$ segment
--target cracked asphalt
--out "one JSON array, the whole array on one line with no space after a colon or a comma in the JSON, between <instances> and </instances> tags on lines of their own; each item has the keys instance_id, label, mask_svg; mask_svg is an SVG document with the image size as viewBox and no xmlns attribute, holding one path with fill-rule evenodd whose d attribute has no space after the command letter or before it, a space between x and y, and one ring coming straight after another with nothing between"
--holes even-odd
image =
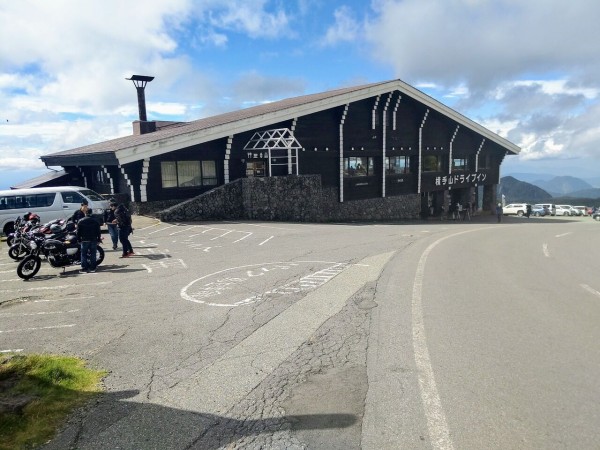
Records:
<instances>
[{"instance_id":1,"label":"cracked asphalt","mask_svg":"<svg viewBox=\"0 0 600 450\"><path fill-rule=\"evenodd\" d=\"M132 242L137 256L122 260L110 249L96 274L79 274L74 266L62 273L44 263L38 276L26 282L16 278L15 263L7 257L4 241L0 245L0 351L46 352L81 356L93 367L108 370L105 395L76 413L44 449L323 449L438 448L537 448L540 443L556 442L542 423L554 424L558 416L551 414L538 421L527 416L534 428L512 438L501 434L524 409L516 399L512 408L498 407L487 386L479 418L491 410L490 424L501 418L508 423L500 427L470 420L471 394L462 390L464 377L487 380L486 353L497 344L510 349L523 338L498 331L489 342L481 337L497 324L492 318L506 299L498 288L490 298L494 308L480 311L480 294L495 273L485 249L497 242L519 241L519 246L538 239L542 263L562 264L572 260L562 242L597 235L597 224L583 221L526 221L508 218L499 226L492 217L475 217L471 223L423 222L379 224L312 224L235 222L170 224L135 216ZM464 266L466 257L472 259L467 268L474 290L463 290L452 267ZM487 328L464 339L471 326L456 326L455 319L472 316ZM527 371L518 360L506 360L512 374L520 381ZM591 381L598 367L570 360ZM502 374L492 374L500 380L498 391L516 389ZM582 296L593 296L600 288L590 279ZM460 241L461 264L455 263L457 255L446 250ZM590 443L595 432L584 420L576 428L588 431ZM552 445L543 448L580 448L563 436L566 446ZM427 398L439 399L439 410L431 409ZM588 414L599 413L597 406L585 404ZM585 312L589 320L597 314L591 305ZM584 393L571 391L563 395L580 398ZM454 308L443 311L447 300L452 299ZM593 352L585 356L596 362L600 356ZM551 269L555 279L565 268ZM427 385L428 370L436 381ZM586 323L577 325L593 335ZM535 266L529 259L517 265ZM587 392L599 386L592 380ZM414 325L424 319L424 330ZM436 423L435 413L446 420ZM563 396L547 401L564 402ZM468 432L475 422L478 432ZM535 327L534 321L522 329Z\"/></svg>"}]
</instances>

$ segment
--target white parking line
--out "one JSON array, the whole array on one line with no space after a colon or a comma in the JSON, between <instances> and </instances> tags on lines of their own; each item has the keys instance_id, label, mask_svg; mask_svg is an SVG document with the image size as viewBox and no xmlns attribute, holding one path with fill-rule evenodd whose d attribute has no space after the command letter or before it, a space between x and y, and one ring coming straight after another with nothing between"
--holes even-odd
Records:
<instances>
[{"instance_id":1,"label":"white parking line","mask_svg":"<svg viewBox=\"0 0 600 450\"><path fill-rule=\"evenodd\" d=\"M254 233L248 232L244 232L249 234L247 234L247 235L235 241L232 242L235 243L236 243L245 239L248 237L249 237Z\"/></svg>"},{"instance_id":2,"label":"white parking line","mask_svg":"<svg viewBox=\"0 0 600 450\"><path fill-rule=\"evenodd\" d=\"M95 296L83 296L79 297L72 297L56 299L48 299L34 300L31 302L36 303L55 302L59 301L70 300L75 300L86 299L95 298ZM28 300L24 300L22 301L26 301Z\"/></svg>"},{"instance_id":3,"label":"white parking line","mask_svg":"<svg viewBox=\"0 0 600 450\"><path fill-rule=\"evenodd\" d=\"M171 228L175 227L177 225L170 225L172 226L168 226L155 231L153 231L147 234L149 235L163 231L168 229Z\"/></svg>"},{"instance_id":4,"label":"white parking line","mask_svg":"<svg viewBox=\"0 0 600 450\"><path fill-rule=\"evenodd\" d=\"M81 310L77 309L73 309L75 310L61 311L50 311L46 312L26 313L0 313L0 317L21 317L26 316L45 315L60 314L71 313L76 312Z\"/></svg>"},{"instance_id":5,"label":"white parking line","mask_svg":"<svg viewBox=\"0 0 600 450\"><path fill-rule=\"evenodd\" d=\"M257 245L261 246L266 243L273 238L274 238L274 236L270 236L269 238Z\"/></svg>"},{"instance_id":6,"label":"white parking line","mask_svg":"<svg viewBox=\"0 0 600 450\"><path fill-rule=\"evenodd\" d=\"M53 329L66 328L73 327L76 325L74 324L69 324L67 325L48 326L44 327L35 327L19 329L5 330L0 330L0 333L7 333L18 332L31 331L44 330Z\"/></svg>"},{"instance_id":7,"label":"white parking line","mask_svg":"<svg viewBox=\"0 0 600 450\"><path fill-rule=\"evenodd\" d=\"M22 349L9 349L7 350L0 350L0 353L16 353L21 352L24 350Z\"/></svg>"},{"instance_id":8,"label":"white parking line","mask_svg":"<svg viewBox=\"0 0 600 450\"><path fill-rule=\"evenodd\" d=\"M572 234L572 232L566 232L566 233L555 235L556 238L558 238L569 235L570 234Z\"/></svg>"},{"instance_id":9,"label":"white parking line","mask_svg":"<svg viewBox=\"0 0 600 450\"><path fill-rule=\"evenodd\" d=\"M51 290L71 288L78 285L75 284L71 285L64 285L44 287L37 287L18 289L10 289L0 290L0 293L21 292L30 291L47 290ZM107 281L105 282L86 283L86 286L97 285L111 284L112 282Z\"/></svg>"},{"instance_id":10,"label":"white parking line","mask_svg":"<svg viewBox=\"0 0 600 450\"><path fill-rule=\"evenodd\" d=\"M234 232L234 230L230 230L218 236L211 239L209 240L215 240L220 238L224 236L233 232Z\"/></svg>"},{"instance_id":11,"label":"white parking line","mask_svg":"<svg viewBox=\"0 0 600 450\"><path fill-rule=\"evenodd\" d=\"M600 292L596 290L585 284L581 284L580 286L585 290L595 295L600 297Z\"/></svg>"},{"instance_id":12,"label":"white parking line","mask_svg":"<svg viewBox=\"0 0 600 450\"><path fill-rule=\"evenodd\" d=\"M549 249L548 248L548 244L544 242L542 248L544 256L549 257L550 257Z\"/></svg>"}]
</instances>

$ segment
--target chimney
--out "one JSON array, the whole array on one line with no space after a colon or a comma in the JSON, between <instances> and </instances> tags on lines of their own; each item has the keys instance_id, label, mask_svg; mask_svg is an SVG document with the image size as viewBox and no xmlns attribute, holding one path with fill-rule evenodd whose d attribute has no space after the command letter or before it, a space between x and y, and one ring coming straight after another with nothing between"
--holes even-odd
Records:
<instances>
[{"instance_id":1,"label":"chimney","mask_svg":"<svg viewBox=\"0 0 600 450\"><path fill-rule=\"evenodd\" d=\"M133 124L134 135L143 134L156 131L156 122L148 122L146 113L145 94L144 90L148 82L152 81L155 77L139 75L132 75L131 78L125 78L132 81L136 88L138 100L139 117L139 121L134 121Z\"/></svg>"}]
</instances>

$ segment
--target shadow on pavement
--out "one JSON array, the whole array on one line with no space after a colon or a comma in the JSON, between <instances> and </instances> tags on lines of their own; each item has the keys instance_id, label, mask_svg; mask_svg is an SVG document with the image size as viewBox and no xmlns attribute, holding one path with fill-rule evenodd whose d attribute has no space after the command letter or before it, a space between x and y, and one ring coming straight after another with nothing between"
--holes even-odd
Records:
<instances>
[{"instance_id":1,"label":"shadow on pavement","mask_svg":"<svg viewBox=\"0 0 600 450\"><path fill-rule=\"evenodd\" d=\"M104 394L93 403L75 413L61 432L52 440L41 448L45 450L66 449L105 449L109 448L130 449L195 449L210 450L226 447L241 440L264 433L272 434L284 430L314 430L339 429L352 426L357 420L357 416L350 414L319 414L293 415L273 418L238 420L226 417L177 409L150 403L140 403L126 400L138 395L140 391L132 390Z\"/></svg>"}]
</instances>

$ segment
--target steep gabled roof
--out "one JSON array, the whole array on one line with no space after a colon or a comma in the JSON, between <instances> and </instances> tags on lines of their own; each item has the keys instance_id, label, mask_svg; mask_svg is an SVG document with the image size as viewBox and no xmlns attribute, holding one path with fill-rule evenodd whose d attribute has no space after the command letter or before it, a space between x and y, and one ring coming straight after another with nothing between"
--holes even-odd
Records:
<instances>
[{"instance_id":1,"label":"steep gabled roof","mask_svg":"<svg viewBox=\"0 0 600 450\"><path fill-rule=\"evenodd\" d=\"M11 187L11 189L23 189L37 187L44 185L45 183L57 180L67 175L63 169L59 171L50 171L44 174L39 176L22 182Z\"/></svg>"},{"instance_id":2,"label":"steep gabled roof","mask_svg":"<svg viewBox=\"0 0 600 450\"><path fill-rule=\"evenodd\" d=\"M52 166L61 165L61 161L97 154L113 153L121 165L194 145L277 123L379 95L397 91L410 96L422 103L505 148L515 154L521 151L519 147L485 128L400 80L388 81L338 89L286 99L201 119L173 127L168 127L149 134L127 136L81 147L50 154L40 157L46 164Z\"/></svg>"}]
</instances>

